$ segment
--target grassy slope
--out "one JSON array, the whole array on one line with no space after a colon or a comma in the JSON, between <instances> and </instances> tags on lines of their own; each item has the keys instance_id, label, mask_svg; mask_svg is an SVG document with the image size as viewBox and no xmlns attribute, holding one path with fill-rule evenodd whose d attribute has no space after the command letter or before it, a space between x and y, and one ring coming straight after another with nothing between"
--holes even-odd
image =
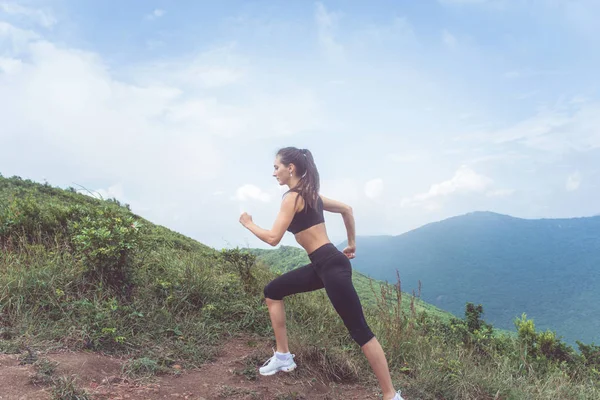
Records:
<instances>
[{"instance_id":1,"label":"grassy slope","mask_svg":"<svg viewBox=\"0 0 600 400\"><path fill-rule=\"evenodd\" d=\"M197 366L210 359L222 338L240 331L253 334L264 340L273 340L267 309L262 298L262 287L276 275L244 251L234 249L218 252L163 227L152 224L115 202L95 200L83 195L14 178L0 177L0 352L24 352L26 348L43 349L62 347L128 354L131 358L129 373L146 366L155 374L176 363L188 367ZM394 293L387 291L384 299L375 295L379 308L365 308L367 320L384 348L395 383L411 398L436 399L469 399L492 398L497 394L505 399L593 399L599 396L600 359L594 359L594 347L582 356L574 354L549 334L536 332L531 321L524 321L521 338L495 337L473 327L480 323L477 319L449 324L427 312L419 313L395 308ZM323 293L312 292L293 296L286 303L290 344L304 367L334 381L354 381L369 385L376 384L364 357L353 341Z\"/></svg>"}]
</instances>

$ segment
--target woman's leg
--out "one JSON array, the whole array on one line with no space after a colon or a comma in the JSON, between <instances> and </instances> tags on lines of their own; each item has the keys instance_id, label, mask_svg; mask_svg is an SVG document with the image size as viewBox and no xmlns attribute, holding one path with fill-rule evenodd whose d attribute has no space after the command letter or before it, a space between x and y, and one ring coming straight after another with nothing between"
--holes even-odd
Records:
<instances>
[{"instance_id":1,"label":"woman's leg","mask_svg":"<svg viewBox=\"0 0 600 400\"><path fill-rule=\"evenodd\" d=\"M285 353L289 352L287 335L285 310L283 298L290 295L303 292L307 292L323 288L324 284L316 273L312 264L311 264L292 270L280 276L269 283L264 290L265 299L269 312L272 325L274 332L277 345L277 351L281 353Z\"/></svg>"},{"instance_id":2,"label":"woman's leg","mask_svg":"<svg viewBox=\"0 0 600 400\"><path fill-rule=\"evenodd\" d=\"M386 358L381 346L368 326L366 322L361 304L352 282L352 270L350 262L344 254L335 256L328 260L327 265L320 266L318 272L325 286L326 291L334 307L342 319L350 334L360 347L368 360L379 382L385 400L393 399L396 394L392 382Z\"/></svg>"},{"instance_id":3,"label":"woman's leg","mask_svg":"<svg viewBox=\"0 0 600 400\"><path fill-rule=\"evenodd\" d=\"M393 399L396 394L396 392L393 386L386 358L382 348L376 337L374 337L362 346L362 350L369 362L379 382L383 395L383 400L388 400Z\"/></svg>"},{"instance_id":4,"label":"woman's leg","mask_svg":"<svg viewBox=\"0 0 600 400\"><path fill-rule=\"evenodd\" d=\"M283 300L275 300L266 298L266 303L268 308L273 330L275 335L276 343L276 350L281 353L285 353L289 352L286 324L286 320L285 309Z\"/></svg>"}]
</instances>

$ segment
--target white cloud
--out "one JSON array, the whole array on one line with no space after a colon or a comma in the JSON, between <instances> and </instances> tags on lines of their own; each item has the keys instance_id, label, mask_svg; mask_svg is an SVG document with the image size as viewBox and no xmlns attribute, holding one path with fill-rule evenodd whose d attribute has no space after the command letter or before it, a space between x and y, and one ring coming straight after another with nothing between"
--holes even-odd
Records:
<instances>
[{"instance_id":1,"label":"white cloud","mask_svg":"<svg viewBox=\"0 0 600 400\"><path fill-rule=\"evenodd\" d=\"M22 64L21 60L17 59L8 58L0 57L0 72L3 72L8 74L16 72L20 67L21 69Z\"/></svg>"},{"instance_id":2,"label":"white cloud","mask_svg":"<svg viewBox=\"0 0 600 400\"><path fill-rule=\"evenodd\" d=\"M390 24L377 24L370 25L365 28L361 29L357 32L357 43L365 48L373 48L373 46L378 44L383 46L382 51L389 51L389 46L394 46L398 44L407 45L413 45L419 42L411 23L406 17L401 17L395 16Z\"/></svg>"},{"instance_id":3,"label":"white cloud","mask_svg":"<svg viewBox=\"0 0 600 400\"><path fill-rule=\"evenodd\" d=\"M518 78L522 76L522 72L521 72L517 70L513 70L509 71L508 70L505 74L504 72L504 77L508 79L514 79Z\"/></svg>"},{"instance_id":4,"label":"white cloud","mask_svg":"<svg viewBox=\"0 0 600 400\"><path fill-rule=\"evenodd\" d=\"M383 185L383 181L381 178L377 178L367 182L365 185L365 192L366 196L372 199L374 199L380 197L383 191L384 183Z\"/></svg>"},{"instance_id":5,"label":"white cloud","mask_svg":"<svg viewBox=\"0 0 600 400\"><path fill-rule=\"evenodd\" d=\"M504 77L508 79L528 78L539 77L546 77L565 76L569 73L563 71L551 69L540 69L524 68L522 69L511 70L504 73Z\"/></svg>"},{"instance_id":6,"label":"white cloud","mask_svg":"<svg viewBox=\"0 0 600 400\"><path fill-rule=\"evenodd\" d=\"M516 191L513 189L498 189L496 190L490 190L486 192L486 196L491 197L504 197L511 196Z\"/></svg>"},{"instance_id":7,"label":"white cloud","mask_svg":"<svg viewBox=\"0 0 600 400\"><path fill-rule=\"evenodd\" d=\"M337 59L343 55L343 47L335 38L335 30L336 30L339 18L339 14L333 12L329 12L323 4L317 1L316 6L315 19L317 24L319 43L325 54L328 58L333 60Z\"/></svg>"},{"instance_id":8,"label":"white cloud","mask_svg":"<svg viewBox=\"0 0 600 400\"><path fill-rule=\"evenodd\" d=\"M249 100L244 103L227 101L227 98L197 92L185 86L164 80L160 74L153 77L146 68L148 78L144 83L130 84L115 78L98 55L76 49L60 48L30 32L21 30L9 24L0 23L0 37L7 36L18 42L18 46L9 46L7 55L0 61L0 118L3 126L0 135L5 140L31 142L32 149L53 149L56 158L82 164L91 170L99 168L106 174L122 174L124 168L145 180L154 173L169 177L171 183L214 177L218 173L222 158L214 143L215 138L235 136L244 140L261 137L289 135L317 126L319 113L312 92L284 90L280 93L265 93L260 90L242 93ZM215 73L209 68L213 77L222 81L231 78ZM10 54L25 54L22 60L14 59ZM2 154L6 163L15 154ZM0 154L11 148L6 141Z\"/></svg>"},{"instance_id":9,"label":"white cloud","mask_svg":"<svg viewBox=\"0 0 600 400\"><path fill-rule=\"evenodd\" d=\"M543 136L562 129L568 124L569 120L567 116L558 113L550 112L543 112L534 117L523 121L509 128L495 132L492 136L495 143L501 143Z\"/></svg>"},{"instance_id":10,"label":"white cloud","mask_svg":"<svg viewBox=\"0 0 600 400\"><path fill-rule=\"evenodd\" d=\"M523 100L531 98L537 95L538 95L539 91L535 90L531 90L533 91L522 92L515 95L515 98L519 100Z\"/></svg>"},{"instance_id":11,"label":"white cloud","mask_svg":"<svg viewBox=\"0 0 600 400\"><path fill-rule=\"evenodd\" d=\"M568 102L571 104L581 104L586 103L590 100L587 97L579 95L575 96Z\"/></svg>"},{"instance_id":12,"label":"white cloud","mask_svg":"<svg viewBox=\"0 0 600 400\"><path fill-rule=\"evenodd\" d=\"M228 86L239 83L247 77L248 61L236 54L236 49L233 44L214 48L201 53L175 59L148 62L148 63L131 67L127 75L138 84L149 85L159 85L185 86L187 90L198 90ZM151 41L153 47L157 45ZM165 43L159 42L162 46Z\"/></svg>"},{"instance_id":13,"label":"white cloud","mask_svg":"<svg viewBox=\"0 0 600 400\"><path fill-rule=\"evenodd\" d=\"M28 7L23 6L15 3L9 2L0 2L0 10L7 14L14 15L21 15L32 20L36 23L40 25L45 28L50 28L54 26L57 22L56 18L48 11L40 9L36 9Z\"/></svg>"},{"instance_id":14,"label":"white cloud","mask_svg":"<svg viewBox=\"0 0 600 400\"><path fill-rule=\"evenodd\" d=\"M552 9L552 8L568 21L572 29L586 36L597 37L599 32L597 18L600 12L600 3L596 0L588 0L566 1L546 1L545 4L548 8Z\"/></svg>"},{"instance_id":15,"label":"white cloud","mask_svg":"<svg viewBox=\"0 0 600 400\"><path fill-rule=\"evenodd\" d=\"M396 163L413 163L424 159L430 156L426 152L422 151L409 151L411 152L395 153L390 153L384 157L391 162Z\"/></svg>"},{"instance_id":16,"label":"white cloud","mask_svg":"<svg viewBox=\"0 0 600 400\"><path fill-rule=\"evenodd\" d=\"M215 87L228 85L239 81L244 74L243 72L239 70L215 67L207 66L200 66L189 70L187 73L192 76L196 76L199 82L201 82L203 86L210 87Z\"/></svg>"},{"instance_id":17,"label":"white cloud","mask_svg":"<svg viewBox=\"0 0 600 400\"><path fill-rule=\"evenodd\" d=\"M360 185L355 179L347 178L341 179L325 179L321 181L321 188L320 192L325 196L345 203L355 207L360 198Z\"/></svg>"},{"instance_id":18,"label":"white cloud","mask_svg":"<svg viewBox=\"0 0 600 400\"><path fill-rule=\"evenodd\" d=\"M401 202L401 207L412 206L423 206L436 209L439 206L433 200L449 196L456 193L485 193L493 183L492 179L477 173L471 169L463 165L455 173L451 179L431 185L430 189L426 192L408 198L404 198ZM433 207L431 203L435 204Z\"/></svg>"},{"instance_id":19,"label":"white cloud","mask_svg":"<svg viewBox=\"0 0 600 400\"><path fill-rule=\"evenodd\" d=\"M20 44L18 48L7 48L8 54L17 53L26 55L15 69L16 62L2 63L4 73L0 74L0 117L3 127L0 134L4 144L0 150L1 157L7 165L17 162L11 148L25 142L32 153L53 154L53 159L72 165L81 165L83 170L93 171L108 178L121 175L126 171L130 179L151 180L153 176L166 176L169 184L176 185L180 181L189 182L214 176L221 162L220 152L214 147L210 134L191 127L169 125L164 119L165 112L182 106L182 91L176 88L161 86L136 86L115 79L96 54L68 48L59 48L48 42L5 24L0 26L0 31L19 36ZM202 149L202 157L197 156Z\"/></svg>"},{"instance_id":20,"label":"white cloud","mask_svg":"<svg viewBox=\"0 0 600 400\"><path fill-rule=\"evenodd\" d=\"M263 191L258 187L254 185L250 184L245 184L237 189L235 194L234 199L240 201L257 200L263 202L271 202L271 196L267 193Z\"/></svg>"},{"instance_id":21,"label":"white cloud","mask_svg":"<svg viewBox=\"0 0 600 400\"><path fill-rule=\"evenodd\" d=\"M467 164L475 164L491 162L505 162L510 161L512 162L528 158L526 155L517 152L511 151L507 151L507 152L495 154L490 154L477 157L470 160Z\"/></svg>"},{"instance_id":22,"label":"white cloud","mask_svg":"<svg viewBox=\"0 0 600 400\"><path fill-rule=\"evenodd\" d=\"M541 111L536 115L521 121L507 128L489 132L482 132L458 137L457 139L496 144L515 143L528 147L548 152L561 154L570 151L585 151L600 148L600 103L577 103L571 103L566 107L557 107L553 109L546 109Z\"/></svg>"},{"instance_id":23,"label":"white cloud","mask_svg":"<svg viewBox=\"0 0 600 400\"><path fill-rule=\"evenodd\" d=\"M457 40L455 36L445 29L442 33L442 40L445 45L450 48L454 48L457 44Z\"/></svg>"},{"instance_id":24,"label":"white cloud","mask_svg":"<svg viewBox=\"0 0 600 400\"><path fill-rule=\"evenodd\" d=\"M18 28L6 22L0 21L0 45L2 45L2 39L6 39L9 48L9 52L18 54L24 49L28 48L29 42L39 38L39 35L34 32L30 30L26 30Z\"/></svg>"},{"instance_id":25,"label":"white cloud","mask_svg":"<svg viewBox=\"0 0 600 400\"><path fill-rule=\"evenodd\" d=\"M568 176L565 186L567 191L574 191L578 190L580 186L582 181L582 177L579 171L577 171Z\"/></svg>"},{"instance_id":26,"label":"white cloud","mask_svg":"<svg viewBox=\"0 0 600 400\"><path fill-rule=\"evenodd\" d=\"M145 16L147 20L153 20L162 17L165 13L165 11L161 9L155 9L154 11L150 13Z\"/></svg>"},{"instance_id":27,"label":"white cloud","mask_svg":"<svg viewBox=\"0 0 600 400\"><path fill-rule=\"evenodd\" d=\"M322 123L317 96L310 90L301 87L279 85L259 86L260 72L252 68L249 61L236 53L234 44L211 49L203 53L171 60L148 63L129 68L127 75L139 85L178 88L181 92L180 100L165 108L163 116L167 122L188 129L224 137L248 137L259 138L290 135L319 127ZM226 89L230 92L222 92L220 96L215 95L212 89ZM253 70L256 75L249 75Z\"/></svg>"},{"instance_id":28,"label":"white cloud","mask_svg":"<svg viewBox=\"0 0 600 400\"><path fill-rule=\"evenodd\" d=\"M256 100L247 105L241 106L223 103L214 98L196 98L179 102L165 108L164 113L165 120L170 125L177 126L185 130L201 132L229 138L248 136L256 139L268 137L292 135L315 127L319 125L318 112L311 93L291 93L287 96L275 97L253 94Z\"/></svg>"},{"instance_id":29,"label":"white cloud","mask_svg":"<svg viewBox=\"0 0 600 400\"><path fill-rule=\"evenodd\" d=\"M85 188L79 188L76 190L80 193L96 198L105 200L115 198L121 202L126 202L124 195L123 185L120 183L109 186L107 189L102 189L92 190Z\"/></svg>"}]
</instances>

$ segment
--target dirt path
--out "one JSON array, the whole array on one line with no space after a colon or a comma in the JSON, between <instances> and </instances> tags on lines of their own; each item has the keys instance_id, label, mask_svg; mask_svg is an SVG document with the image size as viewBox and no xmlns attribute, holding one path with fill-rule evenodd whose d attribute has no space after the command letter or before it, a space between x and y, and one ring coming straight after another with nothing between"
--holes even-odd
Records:
<instances>
[{"instance_id":1,"label":"dirt path","mask_svg":"<svg viewBox=\"0 0 600 400\"><path fill-rule=\"evenodd\" d=\"M161 375L145 381L129 379L123 376L121 370L124 360L94 353L72 352L49 353L42 356L58 363L58 367L52 376L76 376L76 381L79 386L86 389L93 399L142 399L146 400L173 399L206 400L215 399L256 400L332 400L336 399L353 400L378 399L376 388L368 389L358 385L325 383L318 377L303 371L301 363L296 371L289 373L279 373L273 376L263 377L257 373L257 363L264 361L272 354L271 348L264 346L250 346L249 338L239 337L226 343L214 361L203 365L199 370L183 371L177 375ZM17 355L0 355L0 400L46 400L51 398L51 387L32 384L29 377L35 373L32 365L20 365Z\"/></svg>"}]
</instances>

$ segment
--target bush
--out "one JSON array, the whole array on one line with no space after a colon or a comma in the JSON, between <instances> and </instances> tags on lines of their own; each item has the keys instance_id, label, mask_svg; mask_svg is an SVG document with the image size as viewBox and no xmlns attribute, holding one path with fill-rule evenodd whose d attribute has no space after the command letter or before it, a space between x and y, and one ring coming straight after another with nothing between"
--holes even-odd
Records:
<instances>
[{"instance_id":1,"label":"bush","mask_svg":"<svg viewBox=\"0 0 600 400\"><path fill-rule=\"evenodd\" d=\"M595 345L594 343L587 345L579 341L576 341L579 349L583 357L584 362L586 366L594 367L600 370L600 346Z\"/></svg>"},{"instance_id":2,"label":"bush","mask_svg":"<svg viewBox=\"0 0 600 400\"><path fill-rule=\"evenodd\" d=\"M238 247L234 249L224 249L221 254L226 263L231 265L240 278L246 293L253 294L257 294L256 279L253 274L253 269L256 264L256 255L246 252L241 251Z\"/></svg>"},{"instance_id":3,"label":"bush","mask_svg":"<svg viewBox=\"0 0 600 400\"><path fill-rule=\"evenodd\" d=\"M522 356L527 362L534 363L540 367L551 369L560 365L560 363L566 363L571 365L571 372L578 363L575 362L577 358L572 348L557 338L555 333L551 331L536 333L534 321L527 319L526 314L522 314L521 318L515 320L519 340L522 347Z\"/></svg>"},{"instance_id":4,"label":"bush","mask_svg":"<svg viewBox=\"0 0 600 400\"><path fill-rule=\"evenodd\" d=\"M114 289L127 288L131 282L132 274L132 257L139 241L141 224L136 221L132 216L124 214L120 210L109 207L97 208L92 215L87 215L77 221L71 223L70 229L72 233L72 243L78 256L84 264L87 276L95 283L105 284Z\"/></svg>"}]
</instances>

